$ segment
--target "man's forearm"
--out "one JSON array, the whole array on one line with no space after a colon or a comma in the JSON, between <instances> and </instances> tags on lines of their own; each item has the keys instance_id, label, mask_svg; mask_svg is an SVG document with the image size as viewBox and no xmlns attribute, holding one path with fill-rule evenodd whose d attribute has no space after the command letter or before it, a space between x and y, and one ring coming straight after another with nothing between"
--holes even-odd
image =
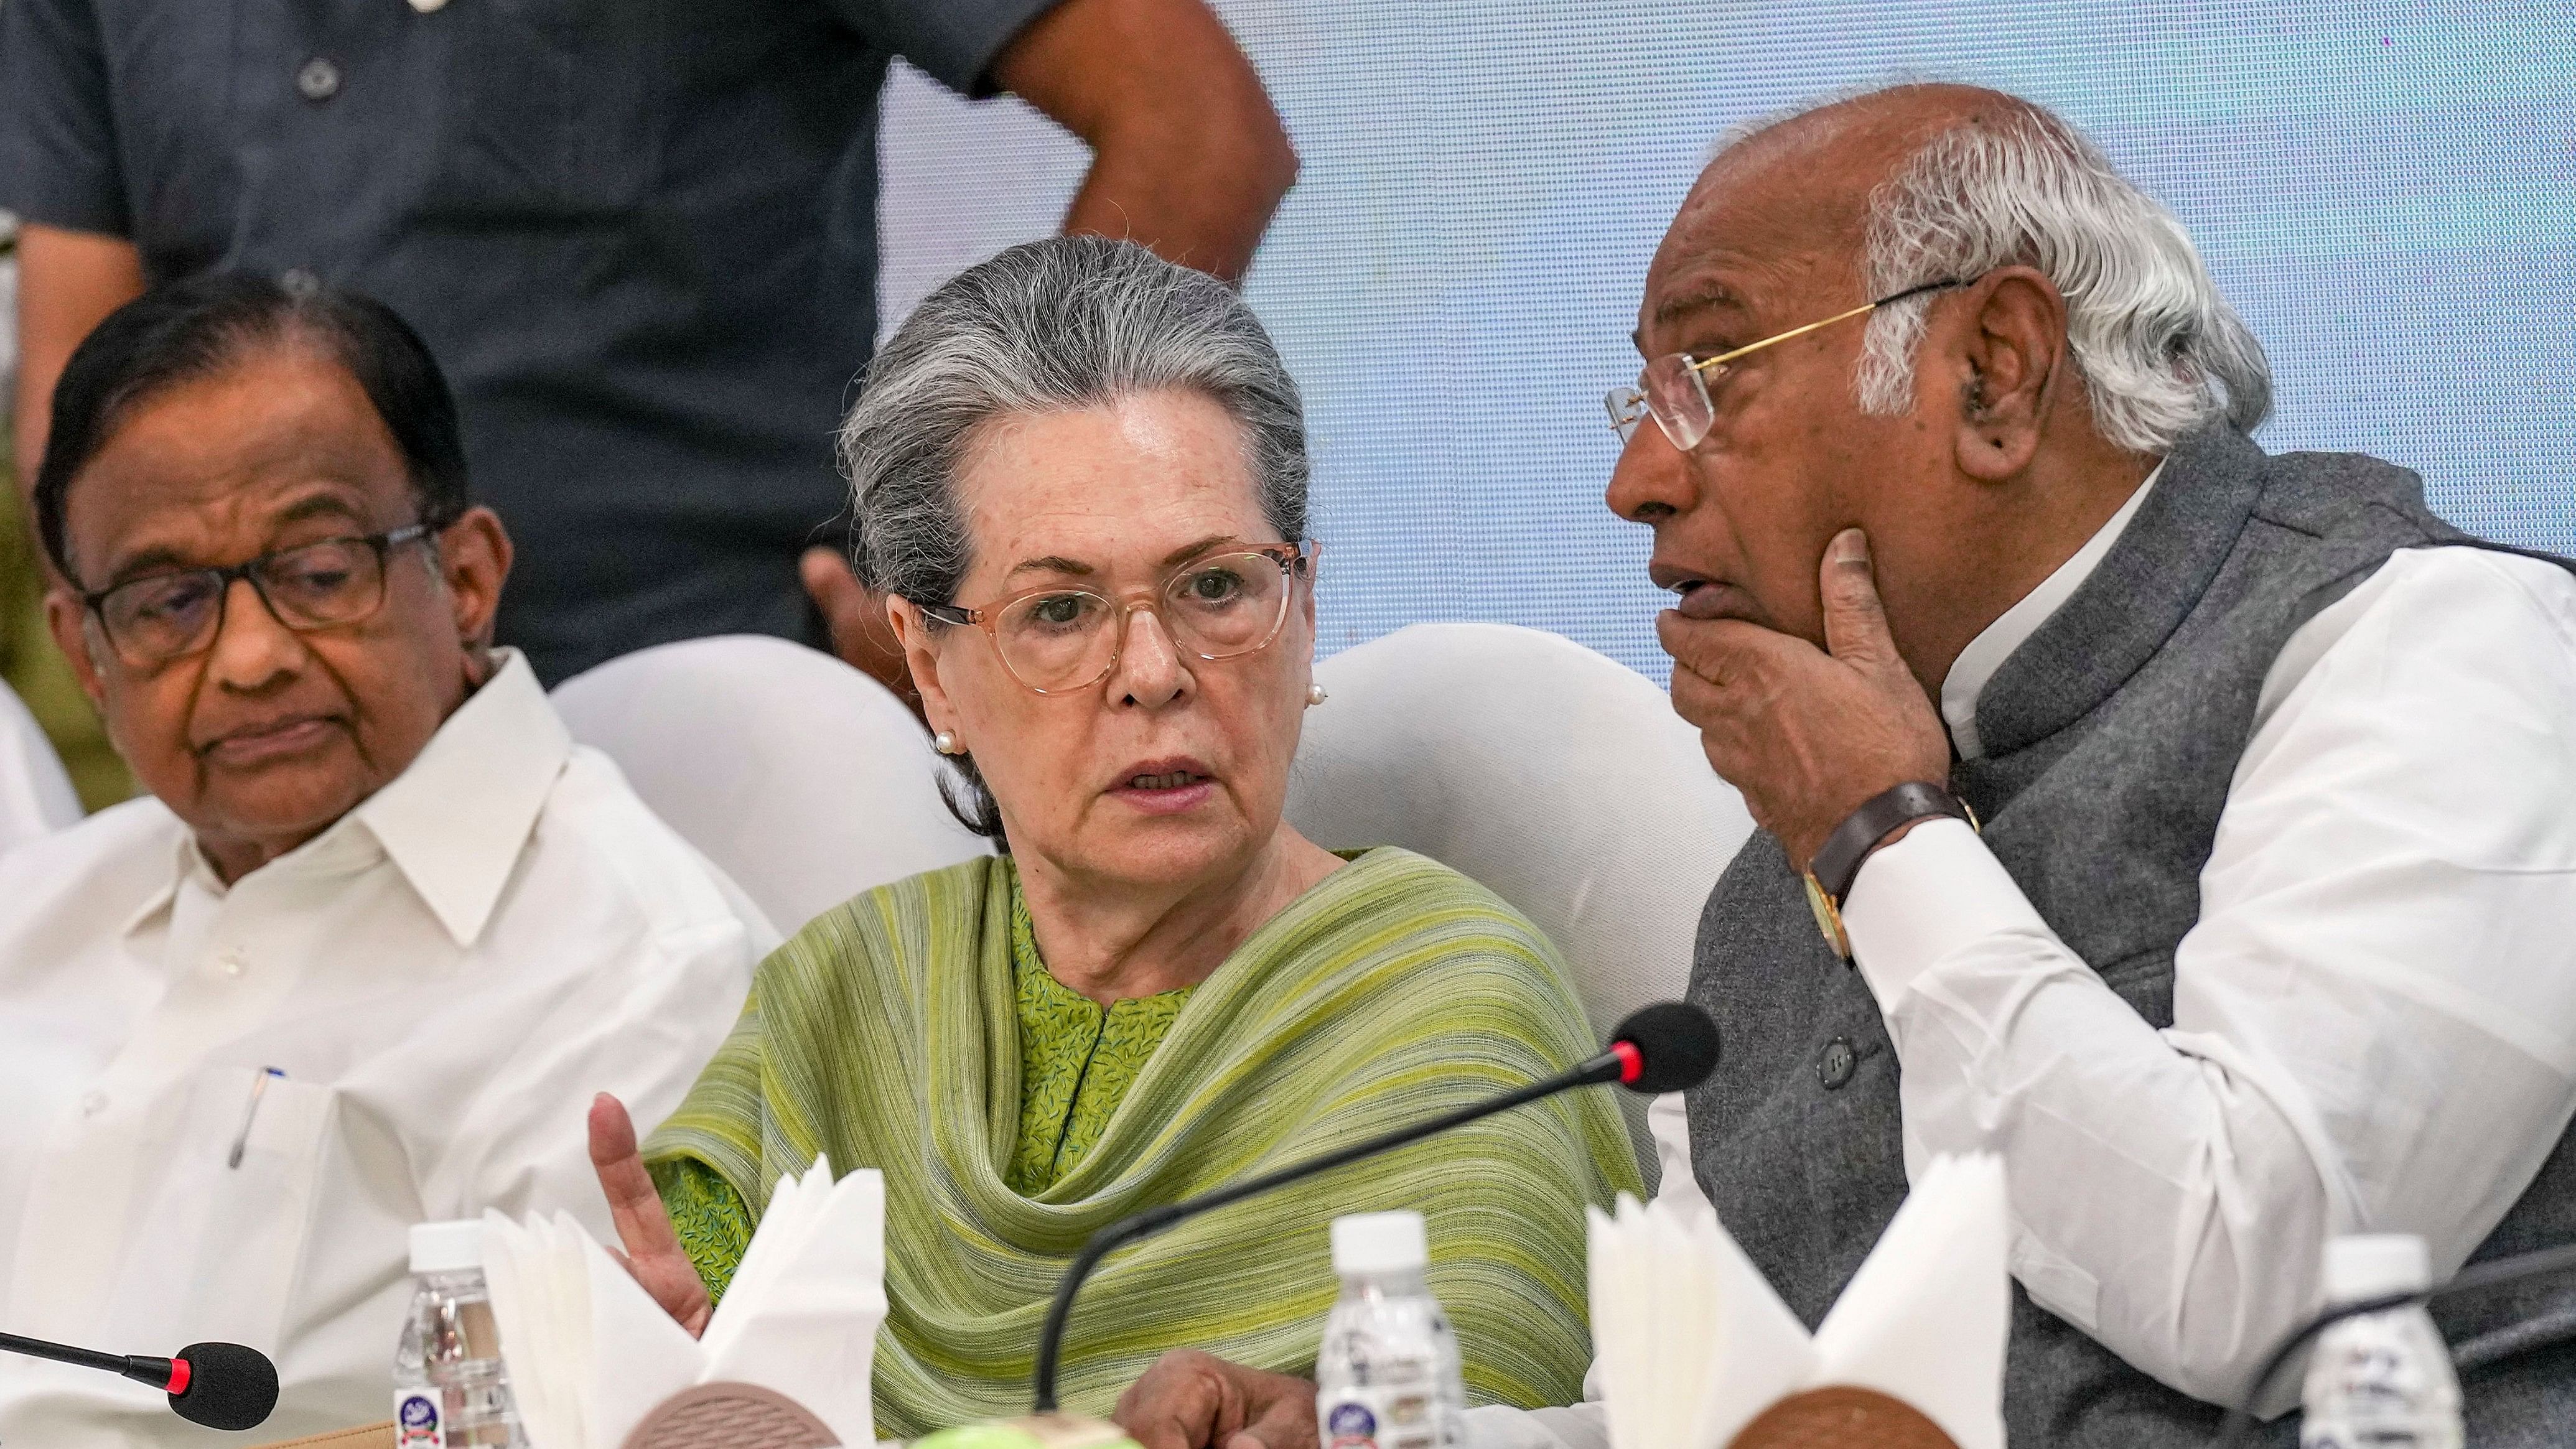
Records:
<instances>
[{"instance_id":1,"label":"man's forearm","mask_svg":"<svg viewBox=\"0 0 2576 1449\"><path fill-rule=\"evenodd\" d=\"M49 432L52 392L70 355L98 322L144 290L145 282L137 249L123 238L27 224L20 233L17 331L19 369L13 407L16 470L22 499L31 496Z\"/></svg>"},{"instance_id":2,"label":"man's forearm","mask_svg":"<svg viewBox=\"0 0 2576 1449\"><path fill-rule=\"evenodd\" d=\"M993 64L993 78L1092 145L1096 160L1065 217L1065 230L1133 239L1166 257L1231 280L1242 276L1271 216L1297 175L1297 157L1257 74L1224 27L1200 0L1066 0L1030 26Z\"/></svg>"},{"instance_id":3,"label":"man's forearm","mask_svg":"<svg viewBox=\"0 0 2576 1449\"><path fill-rule=\"evenodd\" d=\"M1138 136L1105 140L1067 212L1064 231L1135 239L1164 257L1229 280L1241 279L1274 212L1295 176L1296 160L1283 142L1273 150L1237 131L1215 146L1140 125Z\"/></svg>"}]
</instances>

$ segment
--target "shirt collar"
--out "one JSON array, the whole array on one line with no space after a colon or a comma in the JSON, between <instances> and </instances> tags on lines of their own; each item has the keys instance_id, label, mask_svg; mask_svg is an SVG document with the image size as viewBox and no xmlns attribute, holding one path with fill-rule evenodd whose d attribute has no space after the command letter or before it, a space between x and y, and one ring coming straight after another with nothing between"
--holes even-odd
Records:
<instances>
[{"instance_id":1,"label":"shirt collar","mask_svg":"<svg viewBox=\"0 0 2576 1449\"><path fill-rule=\"evenodd\" d=\"M523 656L514 650L495 650L501 667L449 717L406 771L351 812L357 823L373 836L460 948L470 948L485 927L572 747L572 738Z\"/></svg>"},{"instance_id":2,"label":"shirt collar","mask_svg":"<svg viewBox=\"0 0 2576 1449\"><path fill-rule=\"evenodd\" d=\"M1957 752L1962 759L1978 758L1984 752L1976 724L1977 705L1984 690L2002 664L2067 601L2103 561L2147 498L2164 466L2161 460L2123 504L2078 551L1970 641L1954 661L1941 687L1940 709Z\"/></svg>"},{"instance_id":3,"label":"shirt collar","mask_svg":"<svg viewBox=\"0 0 2576 1449\"><path fill-rule=\"evenodd\" d=\"M460 948L471 948L487 923L574 743L524 658L515 650L499 649L496 673L448 718L407 769L317 837L261 869L296 873L339 873L389 858ZM228 893L184 826L177 833L171 882L154 893L125 925L128 936L150 924L169 908L180 885L192 880L217 898Z\"/></svg>"}]
</instances>

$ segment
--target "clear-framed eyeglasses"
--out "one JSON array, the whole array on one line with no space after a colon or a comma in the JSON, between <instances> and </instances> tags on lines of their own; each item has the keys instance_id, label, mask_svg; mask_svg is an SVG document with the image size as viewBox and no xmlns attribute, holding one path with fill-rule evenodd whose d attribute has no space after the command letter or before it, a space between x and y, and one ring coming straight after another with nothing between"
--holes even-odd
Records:
<instances>
[{"instance_id":1,"label":"clear-framed eyeglasses","mask_svg":"<svg viewBox=\"0 0 2576 1449\"><path fill-rule=\"evenodd\" d=\"M372 616L384 603L388 554L400 547L432 538L443 525L422 522L371 535L333 538L266 554L236 565L153 573L81 595L115 652L129 668L151 668L207 651L220 634L234 580L246 581L279 624L301 633L358 623Z\"/></svg>"},{"instance_id":2,"label":"clear-framed eyeglasses","mask_svg":"<svg viewBox=\"0 0 2576 1449\"><path fill-rule=\"evenodd\" d=\"M1696 447L1715 427L1715 410L1708 385L1736 361L1761 350L1870 313L1882 307L1930 292L1966 285L1963 279L1944 279L1911 287L1831 316L1705 359L1686 353L1666 354L1650 360L1633 385L1613 388L1604 399L1612 426L1624 444L1647 417L1652 417L1675 449L1686 452Z\"/></svg>"},{"instance_id":3,"label":"clear-framed eyeglasses","mask_svg":"<svg viewBox=\"0 0 2576 1449\"><path fill-rule=\"evenodd\" d=\"M1072 694L1102 682L1116 668L1137 610L1152 612L1175 645L1197 659L1214 662L1250 654L1270 646L1284 630L1299 579L1311 580L1319 546L1287 543L1208 554L1172 568L1153 589L1121 599L1094 589L1049 585L1016 593L981 608L914 602L925 616L950 624L976 626L986 633L1006 669L1022 685L1041 695Z\"/></svg>"}]
</instances>

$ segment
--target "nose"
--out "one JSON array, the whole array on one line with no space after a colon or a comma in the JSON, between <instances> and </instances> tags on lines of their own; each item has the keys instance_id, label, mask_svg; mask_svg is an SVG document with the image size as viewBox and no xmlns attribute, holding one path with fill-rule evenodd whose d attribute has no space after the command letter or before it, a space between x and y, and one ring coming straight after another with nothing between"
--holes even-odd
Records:
<instances>
[{"instance_id":1,"label":"nose","mask_svg":"<svg viewBox=\"0 0 2576 1449\"><path fill-rule=\"evenodd\" d=\"M254 692L295 671L305 651L302 641L280 621L247 578L230 580L217 635L209 650L208 668L215 684L237 692Z\"/></svg>"},{"instance_id":2,"label":"nose","mask_svg":"<svg viewBox=\"0 0 2576 1449\"><path fill-rule=\"evenodd\" d=\"M1141 602L1130 605L1126 614L1126 637L1116 669L1108 685L1110 698L1150 710L1165 707L1186 695L1195 685L1185 657L1152 607Z\"/></svg>"},{"instance_id":3,"label":"nose","mask_svg":"<svg viewBox=\"0 0 2576 1449\"><path fill-rule=\"evenodd\" d=\"M1608 507L1621 519L1650 525L1689 512L1698 502L1697 484L1685 454L1675 448L1652 419L1646 419L1635 429L1621 450L1604 497Z\"/></svg>"}]
</instances>

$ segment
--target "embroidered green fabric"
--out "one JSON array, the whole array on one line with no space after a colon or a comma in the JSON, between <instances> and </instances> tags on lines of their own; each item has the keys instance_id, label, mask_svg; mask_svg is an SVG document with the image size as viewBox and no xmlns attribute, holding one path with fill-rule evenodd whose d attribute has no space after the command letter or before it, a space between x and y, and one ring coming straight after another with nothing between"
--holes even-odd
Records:
<instances>
[{"instance_id":1,"label":"embroidered green fabric","mask_svg":"<svg viewBox=\"0 0 2576 1449\"><path fill-rule=\"evenodd\" d=\"M1099 1139L1129 1088L1157 1050L1194 988L1184 987L1152 996L1119 1001L1106 1008L1059 983L1043 965L1023 895L1014 889L1012 933L1022 1065L1019 1139L1005 1180L1012 1189L1029 1197L1043 1192L1074 1167Z\"/></svg>"},{"instance_id":2,"label":"embroidered green fabric","mask_svg":"<svg viewBox=\"0 0 2576 1449\"><path fill-rule=\"evenodd\" d=\"M1027 1197L1039 1195L1072 1169L1099 1140L1128 1090L1158 1049L1194 988L1185 987L1147 997L1119 1001L1106 1008L1061 984L1046 970L1025 901L1015 883L1012 893L1012 945L1022 1066L1020 1130L1005 1182ZM712 1167L692 1157L655 1163L650 1170L679 1240L717 1301L739 1265L757 1223L746 1204Z\"/></svg>"}]
</instances>

